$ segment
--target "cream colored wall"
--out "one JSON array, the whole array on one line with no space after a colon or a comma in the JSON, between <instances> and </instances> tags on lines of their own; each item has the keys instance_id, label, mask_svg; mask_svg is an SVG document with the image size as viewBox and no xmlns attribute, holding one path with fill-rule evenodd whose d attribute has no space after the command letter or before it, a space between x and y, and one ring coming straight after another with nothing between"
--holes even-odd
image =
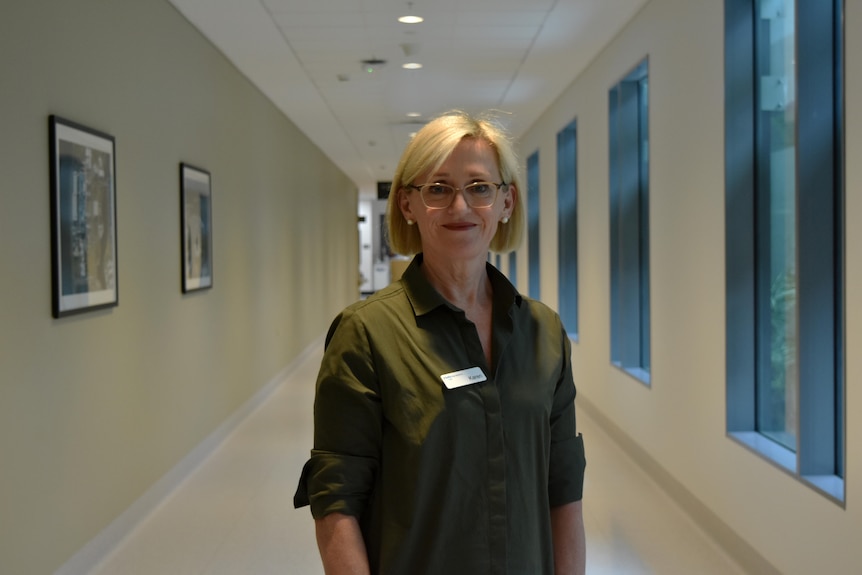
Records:
<instances>
[{"instance_id":1,"label":"cream colored wall","mask_svg":"<svg viewBox=\"0 0 862 575\"><path fill-rule=\"evenodd\" d=\"M723 2L708 0L652 0L522 139L523 156L540 149L542 216L556 222L556 133L573 118L578 117L579 203L580 338L572 350L580 399L608 419L684 489L782 574L857 573L862 561L859 535L862 530L862 457L858 438L862 437L862 303L854 294L862 293L862 230L851 222L862 221L860 157L862 153L862 121L860 117L862 54L862 6L857 2L846 2L847 209L847 334L847 507L841 507L725 437L725 343L723 71ZM609 89L645 56L649 56L650 94L652 385L650 389L609 364L609 268L607 94ZM556 237L546 225L542 230L542 296L547 302L557 303Z\"/></svg>"},{"instance_id":2,"label":"cream colored wall","mask_svg":"<svg viewBox=\"0 0 862 575\"><path fill-rule=\"evenodd\" d=\"M324 332L335 312L358 296L357 196L354 185L207 42L167 1L33 0L3 3L0 14L0 296L0 573L29 575L51 573L107 525ZM54 113L109 133L116 137L119 307L57 320L51 318L48 147L48 115ZM182 160L210 170L213 178L214 288L184 297L180 291L178 167Z\"/></svg>"}]
</instances>

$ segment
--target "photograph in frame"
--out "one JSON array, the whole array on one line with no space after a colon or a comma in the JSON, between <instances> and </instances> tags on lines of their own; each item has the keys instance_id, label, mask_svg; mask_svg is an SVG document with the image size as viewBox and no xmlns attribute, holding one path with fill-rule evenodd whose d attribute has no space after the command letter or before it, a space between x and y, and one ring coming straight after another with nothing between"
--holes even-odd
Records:
<instances>
[{"instance_id":1,"label":"photograph in frame","mask_svg":"<svg viewBox=\"0 0 862 575\"><path fill-rule=\"evenodd\" d=\"M115 141L112 136L51 114L49 121L52 234L52 310L54 318L118 305L116 202Z\"/></svg>"},{"instance_id":2,"label":"photograph in frame","mask_svg":"<svg viewBox=\"0 0 862 575\"><path fill-rule=\"evenodd\" d=\"M183 293L210 288L213 284L212 265L212 208L211 175L208 171L181 162L180 167L181 195L182 289Z\"/></svg>"}]
</instances>

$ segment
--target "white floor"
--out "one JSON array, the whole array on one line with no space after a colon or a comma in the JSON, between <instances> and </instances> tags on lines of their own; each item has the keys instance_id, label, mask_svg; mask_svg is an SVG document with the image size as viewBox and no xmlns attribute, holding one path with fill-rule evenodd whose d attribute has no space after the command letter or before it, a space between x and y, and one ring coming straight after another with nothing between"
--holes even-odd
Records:
<instances>
[{"instance_id":1,"label":"white floor","mask_svg":"<svg viewBox=\"0 0 862 575\"><path fill-rule=\"evenodd\" d=\"M322 575L309 509L293 510L292 499L297 479L311 445L313 387L322 349L315 349L282 386L232 434L218 450L116 550L89 575ZM670 574L731 575L744 573L694 525L654 483L581 411L578 422L587 444L588 465L584 499L589 575Z\"/></svg>"}]
</instances>

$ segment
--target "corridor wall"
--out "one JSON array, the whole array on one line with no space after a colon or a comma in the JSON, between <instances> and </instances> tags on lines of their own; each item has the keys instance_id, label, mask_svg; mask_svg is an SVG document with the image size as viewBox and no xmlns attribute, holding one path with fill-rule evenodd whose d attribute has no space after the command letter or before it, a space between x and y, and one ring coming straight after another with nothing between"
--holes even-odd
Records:
<instances>
[{"instance_id":1,"label":"corridor wall","mask_svg":"<svg viewBox=\"0 0 862 575\"><path fill-rule=\"evenodd\" d=\"M0 573L39 575L52 573L116 518L244 404L269 384L324 331L337 311L358 297L357 192L353 183L166 1L33 0L3 3L0 9L0 295ZM115 308L52 319L48 117L54 113L116 137L119 306ZM214 284L212 289L184 295L180 288L179 162L187 162L212 172L213 192Z\"/></svg>"},{"instance_id":2,"label":"corridor wall","mask_svg":"<svg viewBox=\"0 0 862 575\"><path fill-rule=\"evenodd\" d=\"M725 366L724 55L723 1L651 0L520 140L524 159L538 149L541 160L541 220L557 222L556 134L574 119L578 120L579 338L573 345L573 363L580 404L591 411L703 526L753 573L854 573L862 563L862 548L857 544L862 522L862 451L858 442L862 434L862 301L854 295L862 292L862 229L854 223L862 221L862 166L855 160L862 152L862 57L862 4L845 2L846 62L846 385L846 504L833 501L726 436ZM608 91L645 57L649 57L650 113L650 208L651 382L649 387L610 363ZM541 237L542 299L558 306L556 225L545 225ZM586 489L584 506L589 509L590 492ZM636 545L637 534L627 534Z\"/></svg>"}]
</instances>

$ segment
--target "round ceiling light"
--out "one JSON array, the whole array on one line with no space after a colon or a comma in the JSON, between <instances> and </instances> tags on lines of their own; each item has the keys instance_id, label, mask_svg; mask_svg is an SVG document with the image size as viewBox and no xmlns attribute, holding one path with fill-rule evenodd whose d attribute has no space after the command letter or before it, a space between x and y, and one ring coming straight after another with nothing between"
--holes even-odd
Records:
<instances>
[{"instance_id":1,"label":"round ceiling light","mask_svg":"<svg viewBox=\"0 0 862 575\"><path fill-rule=\"evenodd\" d=\"M398 18L399 22L407 24L417 24L423 22L424 18L417 16L412 15L403 16Z\"/></svg>"}]
</instances>

